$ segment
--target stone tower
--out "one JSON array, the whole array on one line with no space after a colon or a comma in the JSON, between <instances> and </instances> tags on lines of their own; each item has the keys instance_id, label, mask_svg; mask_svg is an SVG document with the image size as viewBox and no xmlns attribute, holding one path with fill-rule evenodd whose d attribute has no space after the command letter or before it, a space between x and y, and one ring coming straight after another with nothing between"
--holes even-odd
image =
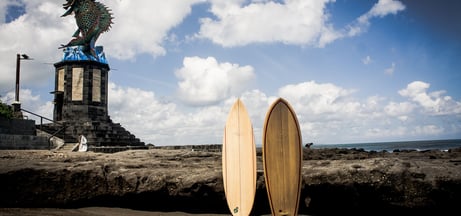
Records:
<instances>
[{"instance_id":1,"label":"stone tower","mask_svg":"<svg viewBox=\"0 0 461 216\"><path fill-rule=\"evenodd\" d=\"M119 124L113 123L108 114L108 75L110 70L101 47L96 47L97 58L84 54L80 47L65 47L63 59L59 62L54 64L55 68L55 89L52 93L54 94L54 121L60 122L66 126L64 139L69 142L75 142L80 134L88 138L88 145L101 146L132 146L145 145L143 143Z\"/></svg>"}]
</instances>

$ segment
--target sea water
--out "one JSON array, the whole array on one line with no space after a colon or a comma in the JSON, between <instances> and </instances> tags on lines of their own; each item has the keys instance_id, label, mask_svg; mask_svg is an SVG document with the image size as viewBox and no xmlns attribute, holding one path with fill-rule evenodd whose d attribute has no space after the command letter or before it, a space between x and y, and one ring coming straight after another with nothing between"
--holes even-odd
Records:
<instances>
[{"instance_id":1,"label":"sea water","mask_svg":"<svg viewBox=\"0 0 461 216\"><path fill-rule=\"evenodd\" d=\"M415 150L419 151L432 150L437 150L446 151L449 149L457 148L461 148L461 139L452 139L450 140L434 140L412 141L407 141L385 142L363 143L356 143L334 144L314 144L310 147L314 149L327 148L345 148L352 149L350 148L363 149L366 151L386 151L391 152L395 150Z\"/></svg>"}]
</instances>

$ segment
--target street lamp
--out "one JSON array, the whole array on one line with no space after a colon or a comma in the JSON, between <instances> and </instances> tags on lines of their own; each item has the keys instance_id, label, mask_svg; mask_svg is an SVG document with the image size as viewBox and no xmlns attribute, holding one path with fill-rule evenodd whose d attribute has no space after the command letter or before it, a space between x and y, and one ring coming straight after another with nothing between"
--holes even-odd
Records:
<instances>
[{"instance_id":1,"label":"street lamp","mask_svg":"<svg viewBox=\"0 0 461 216\"><path fill-rule=\"evenodd\" d=\"M12 105L13 105L13 109L15 113L20 112L21 108L20 102L19 99L19 90L20 68L20 60L34 60L31 58L26 54L17 54L16 63L16 81L15 96L15 100Z\"/></svg>"}]
</instances>

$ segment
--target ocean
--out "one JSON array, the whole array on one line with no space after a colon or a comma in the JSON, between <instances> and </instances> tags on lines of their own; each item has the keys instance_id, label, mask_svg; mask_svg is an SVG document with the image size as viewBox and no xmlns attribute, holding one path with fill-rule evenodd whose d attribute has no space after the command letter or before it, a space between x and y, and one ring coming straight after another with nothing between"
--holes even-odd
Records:
<instances>
[{"instance_id":1,"label":"ocean","mask_svg":"<svg viewBox=\"0 0 461 216\"><path fill-rule=\"evenodd\" d=\"M385 142L363 143L327 144L317 144L315 143L310 147L314 149L329 148L346 148L350 149L352 148L363 149L366 151L386 151L391 152L395 150L415 150L419 151L432 150L437 150L446 151L449 149L457 148L461 148L461 139L452 139L450 140L434 140L412 141L407 141Z\"/></svg>"}]
</instances>

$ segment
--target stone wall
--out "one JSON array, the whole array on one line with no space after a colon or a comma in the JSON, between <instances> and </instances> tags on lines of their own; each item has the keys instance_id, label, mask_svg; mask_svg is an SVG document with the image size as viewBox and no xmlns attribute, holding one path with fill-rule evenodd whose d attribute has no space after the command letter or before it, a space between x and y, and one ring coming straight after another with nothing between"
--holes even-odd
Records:
<instances>
[{"instance_id":1,"label":"stone wall","mask_svg":"<svg viewBox=\"0 0 461 216\"><path fill-rule=\"evenodd\" d=\"M18 119L10 119L3 117L0 116L0 134L6 134L27 135L36 135L35 122L34 120Z\"/></svg>"},{"instance_id":2,"label":"stone wall","mask_svg":"<svg viewBox=\"0 0 461 216\"><path fill-rule=\"evenodd\" d=\"M18 150L39 149L49 149L50 147L48 141L49 140L45 137L30 135L20 135L4 134L0 134L0 150L14 150L12 149Z\"/></svg>"},{"instance_id":3,"label":"stone wall","mask_svg":"<svg viewBox=\"0 0 461 216\"><path fill-rule=\"evenodd\" d=\"M4 117L0 117L0 150L13 149L48 149L49 147L48 141L46 137L42 137L36 136L35 120L17 119L9 119Z\"/></svg>"}]
</instances>

